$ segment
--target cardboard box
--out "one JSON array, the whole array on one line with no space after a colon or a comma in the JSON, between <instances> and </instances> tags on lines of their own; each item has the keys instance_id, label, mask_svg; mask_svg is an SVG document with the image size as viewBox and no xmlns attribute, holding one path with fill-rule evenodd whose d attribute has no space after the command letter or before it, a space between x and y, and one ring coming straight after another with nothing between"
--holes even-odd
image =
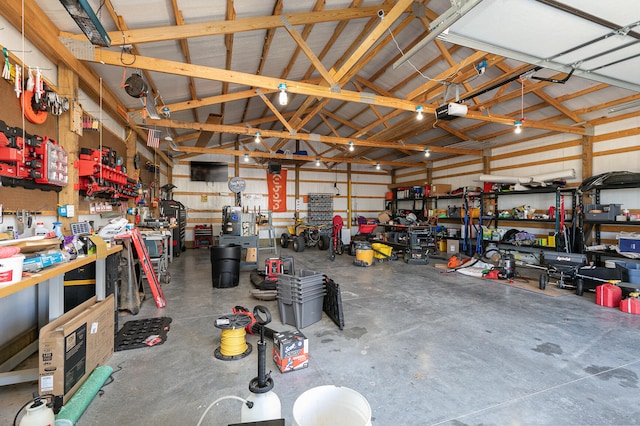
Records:
<instances>
[{"instance_id":1,"label":"cardboard box","mask_svg":"<svg viewBox=\"0 0 640 426\"><path fill-rule=\"evenodd\" d=\"M432 184L430 190L429 195L432 196L438 196L447 195L451 190L451 184Z\"/></svg>"},{"instance_id":2,"label":"cardboard box","mask_svg":"<svg viewBox=\"0 0 640 426\"><path fill-rule=\"evenodd\" d=\"M274 339L273 346L281 359L292 357L298 355L309 353L308 340L298 329L293 331L287 331L274 333Z\"/></svg>"},{"instance_id":3,"label":"cardboard box","mask_svg":"<svg viewBox=\"0 0 640 426\"><path fill-rule=\"evenodd\" d=\"M39 394L50 393L63 396L63 403L67 402L97 366L105 364L110 358L114 350L114 296L110 295L105 300L98 302L95 296L41 328L39 338Z\"/></svg>"},{"instance_id":4,"label":"cardboard box","mask_svg":"<svg viewBox=\"0 0 640 426\"><path fill-rule=\"evenodd\" d=\"M273 358L274 362L278 368L281 373L302 369L308 367L308 354L303 354L295 356L281 359L276 349L274 347L273 352Z\"/></svg>"},{"instance_id":5,"label":"cardboard box","mask_svg":"<svg viewBox=\"0 0 640 426\"><path fill-rule=\"evenodd\" d=\"M274 334L273 351L273 359L275 364L282 373L296 370L308 367L308 359L309 355L308 340L299 330L279 332Z\"/></svg>"},{"instance_id":6,"label":"cardboard box","mask_svg":"<svg viewBox=\"0 0 640 426\"><path fill-rule=\"evenodd\" d=\"M250 248L247 248L246 251L246 256L245 261L248 262L256 262L257 260L257 249L254 247Z\"/></svg>"},{"instance_id":7,"label":"cardboard box","mask_svg":"<svg viewBox=\"0 0 640 426\"><path fill-rule=\"evenodd\" d=\"M459 253L459 240L447 239L447 253L450 254L455 254Z\"/></svg>"}]
</instances>

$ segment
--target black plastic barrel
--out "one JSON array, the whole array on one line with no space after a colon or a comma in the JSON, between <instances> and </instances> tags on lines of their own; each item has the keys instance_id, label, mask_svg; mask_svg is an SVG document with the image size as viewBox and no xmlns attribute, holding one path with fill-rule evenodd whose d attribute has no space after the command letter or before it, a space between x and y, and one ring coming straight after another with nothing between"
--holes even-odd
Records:
<instances>
[{"instance_id":1,"label":"black plastic barrel","mask_svg":"<svg viewBox=\"0 0 640 426\"><path fill-rule=\"evenodd\" d=\"M241 246L236 244L230 244L226 245L211 246L212 281L213 288L225 288L234 287L239 284L239 279L241 252Z\"/></svg>"}]
</instances>

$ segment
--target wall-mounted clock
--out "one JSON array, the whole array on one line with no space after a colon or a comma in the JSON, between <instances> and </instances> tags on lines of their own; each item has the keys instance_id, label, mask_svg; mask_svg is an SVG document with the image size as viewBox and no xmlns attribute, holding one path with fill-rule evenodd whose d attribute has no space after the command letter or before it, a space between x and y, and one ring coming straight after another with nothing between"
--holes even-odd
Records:
<instances>
[{"instance_id":1,"label":"wall-mounted clock","mask_svg":"<svg viewBox=\"0 0 640 426\"><path fill-rule=\"evenodd\" d=\"M243 191L246 187L246 181L242 178L238 177L234 177L229 180L228 185L229 190L230 190L235 193L239 193Z\"/></svg>"}]
</instances>

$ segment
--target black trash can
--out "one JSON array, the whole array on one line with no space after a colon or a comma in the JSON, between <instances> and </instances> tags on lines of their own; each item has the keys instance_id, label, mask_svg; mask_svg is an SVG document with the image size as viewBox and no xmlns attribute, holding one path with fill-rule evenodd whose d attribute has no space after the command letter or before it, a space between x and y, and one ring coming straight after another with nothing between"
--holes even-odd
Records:
<instances>
[{"instance_id":1,"label":"black trash can","mask_svg":"<svg viewBox=\"0 0 640 426\"><path fill-rule=\"evenodd\" d=\"M242 247L236 244L211 246L212 282L213 288L225 288L234 287L239 284L239 279L241 252Z\"/></svg>"}]
</instances>

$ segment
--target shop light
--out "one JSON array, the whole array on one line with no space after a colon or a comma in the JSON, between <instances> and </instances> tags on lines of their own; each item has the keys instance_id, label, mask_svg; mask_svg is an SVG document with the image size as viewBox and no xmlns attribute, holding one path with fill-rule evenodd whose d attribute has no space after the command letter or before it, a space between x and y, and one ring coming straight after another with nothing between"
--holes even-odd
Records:
<instances>
[{"instance_id":1,"label":"shop light","mask_svg":"<svg viewBox=\"0 0 640 426\"><path fill-rule=\"evenodd\" d=\"M518 120L519 121L515 121L514 124L515 128L514 131L516 134L520 134L522 130L522 122Z\"/></svg>"},{"instance_id":2,"label":"shop light","mask_svg":"<svg viewBox=\"0 0 640 426\"><path fill-rule=\"evenodd\" d=\"M422 120L423 119L423 115L424 109L422 105L418 105L417 107L416 105L417 118L418 120Z\"/></svg>"},{"instance_id":3,"label":"shop light","mask_svg":"<svg viewBox=\"0 0 640 426\"><path fill-rule=\"evenodd\" d=\"M287 105L288 102L287 87L286 83L280 83L278 86L278 90L280 91L279 96L279 103L282 107L283 106Z\"/></svg>"}]
</instances>

